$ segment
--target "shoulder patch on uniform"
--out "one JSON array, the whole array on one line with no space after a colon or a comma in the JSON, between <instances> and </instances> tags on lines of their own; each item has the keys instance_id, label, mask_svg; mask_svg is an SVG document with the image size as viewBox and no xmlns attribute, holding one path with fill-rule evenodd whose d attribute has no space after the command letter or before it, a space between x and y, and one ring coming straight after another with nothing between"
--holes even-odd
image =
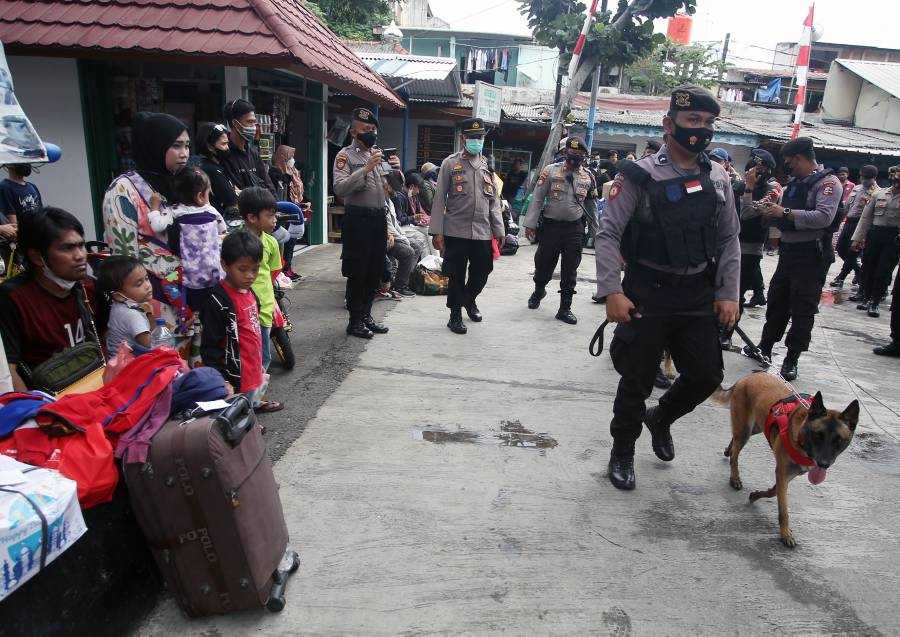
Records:
<instances>
[{"instance_id":1,"label":"shoulder patch on uniform","mask_svg":"<svg viewBox=\"0 0 900 637\"><path fill-rule=\"evenodd\" d=\"M348 159L347 155L343 151L338 153L336 157L335 164L338 169L343 169Z\"/></svg>"},{"instance_id":2,"label":"shoulder patch on uniform","mask_svg":"<svg viewBox=\"0 0 900 637\"><path fill-rule=\"evenodd\" d=\"M548 168L544 168L541 172L537 183L538 186L542 185L546 180L549 175L549 170Z\"/></svg>"},{"instance_id":3,"label":"shoulder patch on uniform","mask_svg":"<svg viewBox=\"0 0 900 637\"><path fill-rule=\"evenodd\" d=\"M834 193L834 187L833 185L829 183L830 184L825 184L823 188L823 194L826 196L832 196Z\"/></svg>"},{"instance_id":4,"label":"shoulder patch on uniform","mask_svg":"<svg viewBox=\"0 0 900 637\"><path fill-rule=\"evenodd\" d=\"M621 185L621 181L617 178L613 183L609 191L608 198L609 202L613 200L620 194L622 186Z\"/></svg>"}]
</instances>

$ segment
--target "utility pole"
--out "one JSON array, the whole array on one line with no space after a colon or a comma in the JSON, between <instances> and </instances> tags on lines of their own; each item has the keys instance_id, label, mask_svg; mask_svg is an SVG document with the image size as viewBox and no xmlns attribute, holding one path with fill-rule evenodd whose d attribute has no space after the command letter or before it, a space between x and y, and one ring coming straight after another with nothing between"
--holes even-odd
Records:
<instances>
[{"instance_id":1,"label":"utility pole","mask_svg":"<svg viewBox=\"0 0 900 637\"><path fill-rule=\"evenodd\" d=\"M560 62L558 62L557 76L556 81L554 101L554 106L555 110L558 107L561 94L563 71L562 66ZM564 52L564 48L560 47L560 57Z\"/></svg>"},{"instance_id":2,"label":"utility pole","mask_svg":"<svg viewBox=\"0 0 900 637\"><path fill-rule=\"evenodd\" d=\"M719 79L721 80L724 74L730 40L730 33L726 33L722 52L721 57L721 67L719 75Z\"/></svg>"},{"instance_id":3,"label":"utility pole","mask_svg":"<svg viewBox=\"0 0 900 637\"><path fill-rule=\"evenodd\" d=\"M592 152L592 148L596 115L596 102L599 85L601 77L601 72L602 66L598 64L593 77L589 107L587 119L586 144L589 156ZM601 15L607 11L608 0L602 0L600 11ZM620 71L620 83L622 74L623 68Z\"/></svg>"}]
</instances>

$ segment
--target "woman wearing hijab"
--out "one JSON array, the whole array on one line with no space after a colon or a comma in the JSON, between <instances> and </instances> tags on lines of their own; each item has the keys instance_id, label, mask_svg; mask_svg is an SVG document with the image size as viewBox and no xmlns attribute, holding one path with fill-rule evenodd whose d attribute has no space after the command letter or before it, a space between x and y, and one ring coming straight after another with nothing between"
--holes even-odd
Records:
<instances>
[{"instance_id":1,"label":"woman wearing hijab","mask_svg":"<svg viewBox=\"0 0 900 637\"><path fill-rule=\"evenodd\" d=\"M285 145L281 145L277 147L273 164L269 171L269 175L276 189L276 198L280 201L285 201L293 203L303 209L305 215L311 204L303 204L304 192L304 185L299 172L295 166L295 148ZM284 257L286 264L284 272L293 282L303 278L292 269L293 252L297 243L302 237L302 231L296 231L297 224L293 224L293 230L289 225L290 238L284 245Z\"/></svg>"},{"instance_id":2,"label":"woman wearing hijab","mask_svg":"<svg viewBox=\"0 0 900 637\"><path fill-rule=\"evenodd\" d=\"M161 303L161 317L174 327L178 335L190 335L193 314L185 303L181 288L182 273L180 259L169 249L166 233L154 233L148 218L152 200L155 205L159 199L159 211L165 211L175 199L172 187L172 174L187 165L190 143L187 128L180 120L167 114L142 112L135 116L132 131L132 146L137 170L125 173L114 179L104 196L103 205L105 239L113 254L123 254L137 257L146 268L154 289L154 298Z\"/></svg>"},{"instance_id":3,"label":"woman wearing hijab","mask_svg":"<svg viewBox=\"0 0 900 637\"><path fill-rule=\"evenodd\" d=\"M237 208L237 194L234 186L225 173L221 162L228 155L229 149L228 129L222 124L214 123L204 123L198 129L195 144L197 152L201 157L199 165L209 178L211 187L210 202L226 219L240 218Z\"/></svg>"}]
</instances>

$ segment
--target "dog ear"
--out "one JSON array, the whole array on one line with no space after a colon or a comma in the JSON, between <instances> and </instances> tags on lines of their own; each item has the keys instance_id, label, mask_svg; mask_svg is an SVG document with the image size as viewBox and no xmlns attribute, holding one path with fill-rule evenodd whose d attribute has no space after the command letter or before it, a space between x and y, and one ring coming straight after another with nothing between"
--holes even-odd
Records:
<instances>
[{"instance_id":1,"label":"dog ear","mask_svg":"<svg viewBox=\"0 0 900 637\"><path fill-rule=\"evenodd\" d=\"M823 417L827 414L822 397L821 392L816 392L809 409L807 419L810 420L814 420Z\"/></svg>"},{"instance_id":2,"label":"dog ear","mask_svg":"<svg viewBox=\"0 0 900 637\"><path fill-rule=\"evenodd\" d=\"M855 431L856 426L858 422L860 410L860 406L858 400L853 400L846 408L841 415L842 420L847 424L851 431Z\"/></svg>"}]
</instances>

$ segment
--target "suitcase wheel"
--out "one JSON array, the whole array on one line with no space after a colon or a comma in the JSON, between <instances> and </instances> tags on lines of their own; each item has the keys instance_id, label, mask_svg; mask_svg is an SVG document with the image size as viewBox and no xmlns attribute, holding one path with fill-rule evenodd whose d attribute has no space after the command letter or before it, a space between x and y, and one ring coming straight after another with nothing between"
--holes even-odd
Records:
<instances>
[{"instance_id":1,"label":"suitcase wheel","mask_svg":"<svg viewBox=\"0 0 900 637\"><path fill-rule=\"evenodd\" d=\"M273 583L268 600L265 607L271 612L279 612L283 610L286 604L285 595L286 584L289 577L298 570L300 562L298 553L290 549L287 549L278 568L273 575Z\"/></svg>"}]
</instances>

